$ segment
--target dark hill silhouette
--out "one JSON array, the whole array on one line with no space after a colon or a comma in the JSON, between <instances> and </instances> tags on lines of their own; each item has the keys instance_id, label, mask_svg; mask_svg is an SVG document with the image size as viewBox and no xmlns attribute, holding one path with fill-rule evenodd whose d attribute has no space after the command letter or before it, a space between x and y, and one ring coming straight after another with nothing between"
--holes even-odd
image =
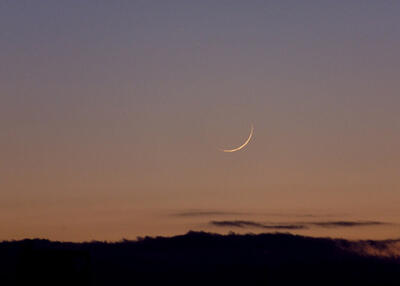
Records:
<instances>
[{"instance_id":1,"label":"dark hill silhouette","mask_svg":"<svg viewBox=\"0 0 400 286\"><path fill-rule=\"evenodd\" d=\"M385 241L380 242L370 241L354 242L343 240L297 236L289 234L229 235L220 235L201 232L190 232L184 235L167 238L161 237L140 239L136 241L123 241L115 243L98 242L82 243L64 243L45 240L29 240L6 242L0 244L0 285L380 285L400 285L400 258L371 256L362 252L366 247L387 248Z\"/></svg>"}]
</instances>

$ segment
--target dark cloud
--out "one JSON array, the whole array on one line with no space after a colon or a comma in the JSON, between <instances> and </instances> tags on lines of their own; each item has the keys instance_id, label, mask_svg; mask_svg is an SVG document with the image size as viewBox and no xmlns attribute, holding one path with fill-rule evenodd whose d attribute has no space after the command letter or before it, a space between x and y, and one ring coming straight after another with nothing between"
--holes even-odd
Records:
<instances>
[{"instance_id":1,"label":"dark cloud","mask_svg":"<svg viewBox=\"0 0 400 286\"><path fill-rule=\"evenodd\" d=\"M297 224L266 224L250 221L235 220L233 221L211 221L210 224L221 227L237 227L242 228L251 227L267 229L303 229L307 227L305 225Z\"/></svg>"},{"instance_id":2,"label":"dark cloud","mask_svg":"<svg viewBox=\"0 0 400 286\"><path fill-rule=\"evenodd\" d=\"M209 223L216 226L227 227L238 227L242 228L247 227L263 227L263 225L262 224L250 221L247 221L235 220L233 221L212 221Z\"/></svg>"},{"instance_id":3,"label":"dark cloud","mask_svg":"<svg viewBox=\"0 0 400 286\"><path fill-rule=\"evenodd\" d=\"M384 222L372 221L330 221L308 222L282 223L262 223L253 221L241 220L230 220L216 221L214 220L209 223L212 225L220 227L227 227L250 228L275 229L305 229L312 226L329 228L340 227L355 227L364 226L381 225L385 224Z\"/></svg>"},{"instance_id":4,"label":"dark cloud","mask_svg":"<svg viewBox=\"0 0 400 286\"><path fill-rule=\"evenodd\" d=\"M323 227L351 227L364 226L381 225L386 223L375 221L324 221L322 222L315 222L309 223L307 224Z\"/></svg>"},{"instance_id":5,"label":"dark cloud","mask_svg":"<svg viewBox=\"0 0 400 286\"><path fill-rule=\"evenodd\" d=\"M275 225L264 225L264 228L277 229L303 229L307 228L307 226L299 224L279 224Z\"/></svg>"}]
</instances>

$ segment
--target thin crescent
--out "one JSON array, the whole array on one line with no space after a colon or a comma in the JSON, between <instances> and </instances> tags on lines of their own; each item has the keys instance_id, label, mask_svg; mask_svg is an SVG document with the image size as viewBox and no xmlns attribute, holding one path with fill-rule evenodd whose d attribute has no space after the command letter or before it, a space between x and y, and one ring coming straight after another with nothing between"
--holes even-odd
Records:
<instances>
[{"instance_id":1,"label":"thin crescent","mask_svg":"<svg viewBox=\"0 0 400 286\"><path fill-rule=\"evenodd\" d=\"M236 148L232 149L223 149L220 151L227 152L235 152L240 150L246 146L250 141L252 137L254 129L254 127L252 123L251 125L251 131L249 136L245 142L243 144Z\"/></svg>"}]
</instances>

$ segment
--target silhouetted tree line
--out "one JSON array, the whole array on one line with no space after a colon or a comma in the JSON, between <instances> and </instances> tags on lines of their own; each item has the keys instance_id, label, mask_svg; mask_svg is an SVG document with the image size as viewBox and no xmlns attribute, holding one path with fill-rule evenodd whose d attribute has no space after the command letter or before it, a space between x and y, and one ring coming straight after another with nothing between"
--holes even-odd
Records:
<instances>
[{"instance_id":1,"label":"silhouetted tree line","mask_svg":"<svg viewBox=\"0 0 400 286\"><path fill-rule=\"evenodd\" d=\"M380 285L400 285L400 262L398 258L387 258L370 256L351 251L352 241L314 238L284 234L234 235L220 235L201 232L190 232L185 235L167 238L161 237L151 238L147 237L134 241L123 241L115 243L100 242L80 243L64 243L45 240L29 240L5 242L0 243L0 285L219 285Z\"/></svg>"}]
</instances>

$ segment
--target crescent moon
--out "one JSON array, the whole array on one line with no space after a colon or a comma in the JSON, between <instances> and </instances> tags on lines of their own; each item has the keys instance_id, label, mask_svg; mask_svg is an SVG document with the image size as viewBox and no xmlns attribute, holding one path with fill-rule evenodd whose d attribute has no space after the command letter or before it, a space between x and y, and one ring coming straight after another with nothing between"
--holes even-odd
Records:
<instances>
[{"instance_id":1,"label":"crescent moon","mask_svg":"<svg viewBox=\"0 0 400 286\"><path fill-rule=\"evenodd\" d=\"M246 141L243 144L236 148L232 149L221 149L221 151L225 152L229 152L229 153L238 151L244 148L250 141L253 135L254 129L254 127L252 123L251 125L251 129L250 134Z\"/></svg>"}]
</instances>

